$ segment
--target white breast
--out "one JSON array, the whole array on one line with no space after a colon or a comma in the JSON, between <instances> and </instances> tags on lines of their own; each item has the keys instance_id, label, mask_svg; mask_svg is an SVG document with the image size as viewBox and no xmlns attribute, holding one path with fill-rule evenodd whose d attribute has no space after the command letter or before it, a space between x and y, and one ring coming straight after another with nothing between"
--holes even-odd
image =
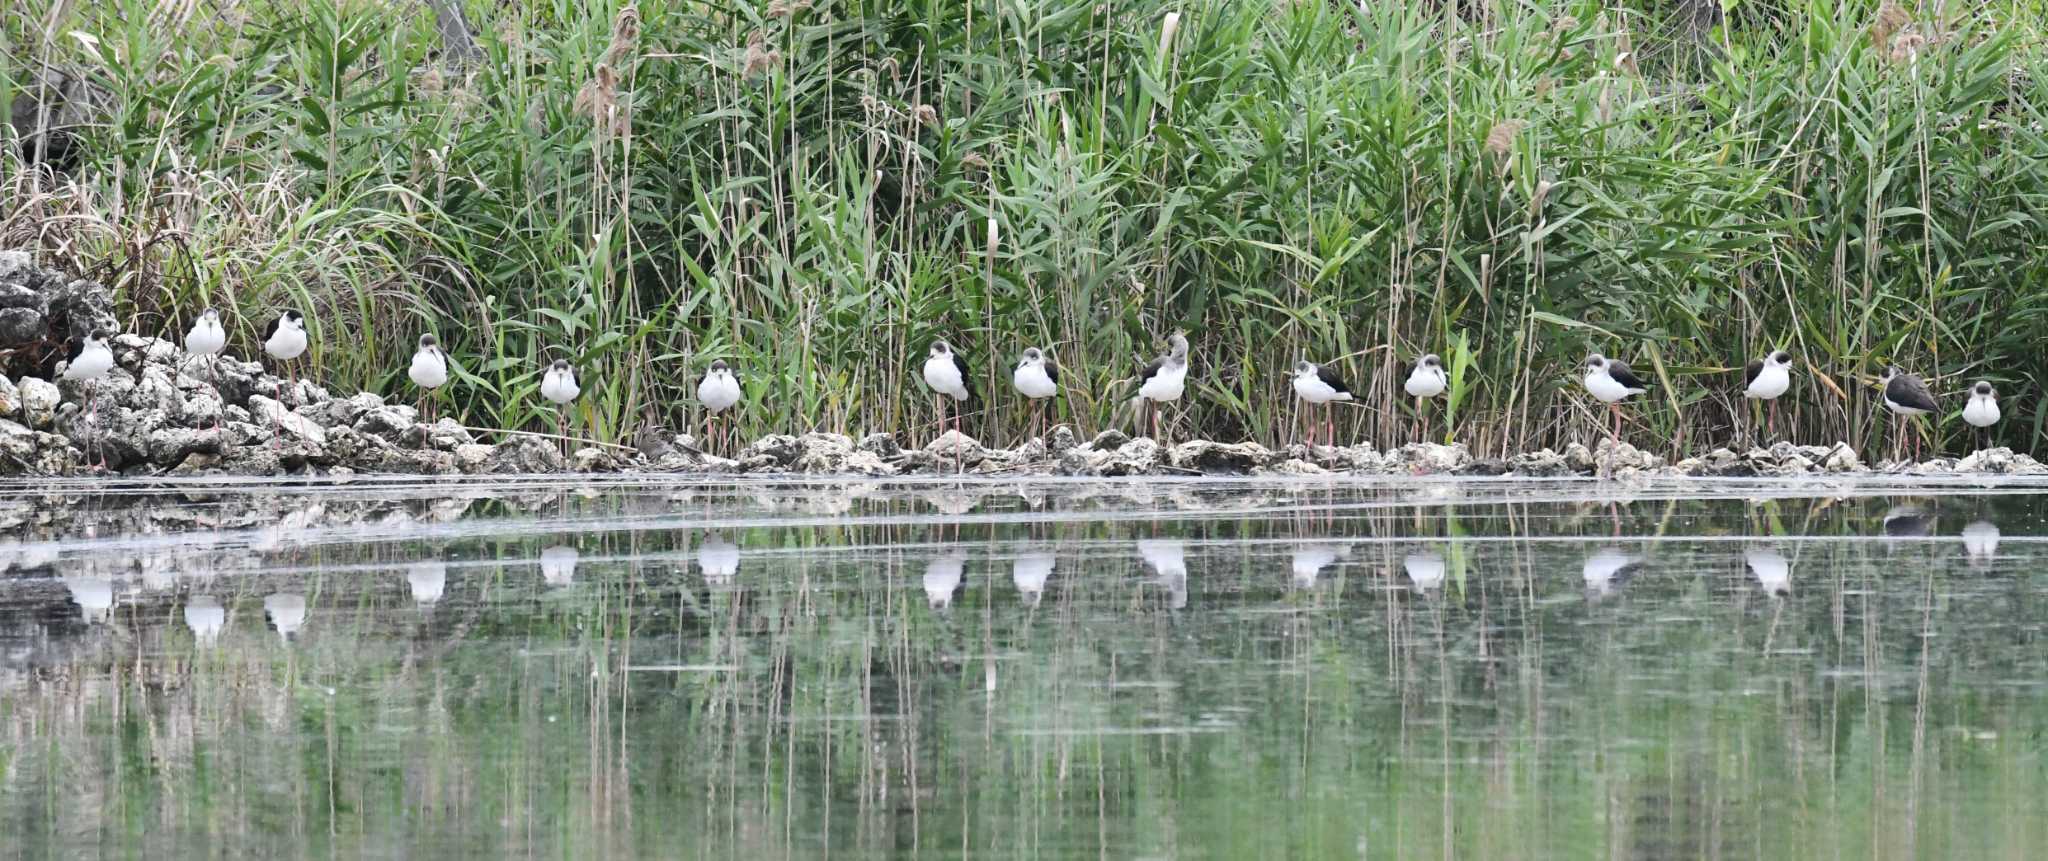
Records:
<instances>
[{"instance_id":1,"label":"white breast","mask_svg":"<svg viewBox=\"0 0 2048 861\"><path fill-rule=\"evenodd\" d=\"M1965 421L1975 427L1989 427L1997 423L2001 417L2000 409L1995 399L1990 397L1981 397L1973 395L1961 414Z\"/></svg>"},{"instance_id":2,"label":"white breast","mask_svg":"<svg viewBox=\"0 0 2048 861\"><path fill-rule=\"evenodd\" d=\"M543 398L557 405L564 405L574 400L581 393L572 372L560 371L550 369L544 376L540 391Z\"/></svg>"},{"instance_id":3,"label":"white breast","mask_svg":"<svg viewBox=\"0 0 2048 861\"><path fill-rule=\"evenodd\" d=\"M308 344L307 336L303 329L280 325L264 344L265 352L275 358L288 361L297 358L306 351Z\"/></svg>"},{"instance_id":4,"label":"white breast","mask_svg":"<svg viewBox=\"0 0 2048 861\"><path fill-rule=\"evenodd\" d=\"M1617 549L1608 548L1598 551L1589 557L1582 565L1582 577L1588 590L1603 595L1612 591L1614 578L1623 570L1635 562L1635 558Z\"/></svg>"},{"instance_id":5,"label":"white breast","mask_svg":"<svg viewBox=\"0 0 2048 861\"><path fill-rule=\"evenodd\" d=\"M563 586L573 582L576 569L580 560L580 553L576 548L565 546L555 546L543 549L539 557L539 563L544 582L552 586Z\"/></svg>"},{"instance_id":6,"label":"white breast","mask_svg":"<svg viewBox=\"0 0 2048 861\"><path fill-rule=\"evenodd\" d=\"M740 400L741 392L735 376L728 373L711 373L700 383L698 397L708 411L715 413L730 408Z\"/></svg>"},{"instance_id":7,"label":"white breast","mask_svg":"<svg viewBox=\"0 0 2048 861\"><path fill-rule=\"evenodd\" d=\"M1966 525L1961 532L1967 554L1971 559L1980 561L1990 559L1996 555L2001 533L1998 527L1988 521L1979 520Z\"/></svg>"},{"instance_id":8,"label":"white breast","mask_svg":"<svg viewBox=\"0 0 2048 861\"><path fill-rule=\"evenodd\" d=\"M1434 397L1442 393L1446 387L1446 376L1442 368L1418 366L1411 374L1404 384L1404 390L1409 396L1421 398Z\"/></svg>"},{"instance_id":9,"label":"white breast","mask_svg":"<svg viewBox=\"0 0 2048 861\"><path fill-rule=\"evenodd\" d=\"M1759 371L1756 378L1750 383L1745 392L1745 397L1769 400L1784 395L1789 389L1790 384L1788 368L1768 364Z\"/></svg>"},{"instance_id":10,"label":"white breast","mask_svg":"<svg viewBox=\"0 0 2048 861\"><path fill-rule=\"evenodd\" d=\"M418 386L430 389L436 388L446 383L448 379L448 369L445 359L435 351L422 350L415 353L407 376Z\"/></svg>"},{"instance_id":11,"label":"white breast","mask_svg":"<svg viewBox=\"0 0 2048 861\"><path fill-rule=\"evenodd\" d=\"M1169 402L1178 400L1183 394L1188 368L1187 363L1183 362L1177 365L1170 364L1160 369L1140 387L1139 397L1156 402Z\"/></svg>"},{"instance_id":12,"label":"white breast","mask_svg":"<svg viewBox=\"0 0 2048 861\"><path fill-rule=\"evenodd\" d=\"M113 366L113 358L110 351L104 345L88 344L81 351L79 356L68 364L62 375L64 379L72 381L95 379L105 374Z\"/></svg>"},{"instance_id":13,"label":"white breast","mask_svg":"<svg viewBox=\"0 0 2048 861\"><path fill-rule=\"evenodd\" d=\"M1756 578L1763 591L1772 594L1781 594L1789 591L1789 561L1783 555L1771 550L1763 549L1752 549L1745 551L1745 562Z\"/></svg>"},{"instance_id":14,"label":"white breast","mask_svg":"<svg viewBox=\"0 0 2048 861\"><path fill-rule=\"evenodd\" d=\"M222 351L225 345L225 333L222 327L217 324L202 320L188 333L184 347L189 355L215 355Z\"/></svg>"},{"instance_id":15,"label":"white breast","mask_svg":"<svg viewBox=\"0 0 2048 861\"><path fill-rule=\"evenodd\" d=\"M1293 551L1290 562L1293 584L1298 588L1311 588L1317 583L1321 570L1337 561L1339 554L1337 548L1324 544L1310 544L1296 547Z\"/></svg>"},{"instance_id":16,"label":"white breast","mask_svg":"<svg viewBox=\"0 0 2048 861\"><path fill-rule=\"evenodd\" d=\"M1315 404L1322 404L1340 400L1352 400L1349 392L1339 392L1324 382L1314 373L1296 375L1293 385L1295 391L1302 399Z\"/></svg>"},{"instance_id":17,"label":"white breast","mask_svg":"<svg viewBox=\"0 0 2048 861\"><path fill-rule=\"evenodd\" d=\"M1013 385L1019 393L1029 398L1038 399L1053 397L1057 394L1058 388L1045 371L1042 363L1034 363L1020 364L1013 374Z\"/></svg>"},{"instance_id":18,"label":"white breast","mask_svg":"<svg viewBox=\"0 0 2048 861\"><path fill-rule=\"evenodd\" d=\"M1622 400L1634 392L1618 383L1605 370L1588 373L1584 379L1584 385L1591 394L1602 402L1614 403Z\"/></svg>"},{"instance_id":19,"label":"white breast","mask_svg":"<svg viewBox=\"0 0 2048 861\"><path fill-rule=\"evenodd\" d=\"M951 355L933 355L927 359L923 367L923 377L928 386L938 393L949 396L964 402L969 395L964 383Z\"/></svg>"}]
</instances>

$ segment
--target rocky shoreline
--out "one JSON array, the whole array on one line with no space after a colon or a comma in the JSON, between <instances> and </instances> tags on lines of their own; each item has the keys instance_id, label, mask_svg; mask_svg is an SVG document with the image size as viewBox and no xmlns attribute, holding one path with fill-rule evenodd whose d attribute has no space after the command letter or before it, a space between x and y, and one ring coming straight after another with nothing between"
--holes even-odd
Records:
<instances>
[{"instance_id":1,"label":"rocky shoreline","mask_svg":"<svg viewBox=\"0 0 2048 861\"><path fill-rule=\"evenodd\" d=\"M35 267L21 252L0 252L0 354L12 376L0 373L0 477L92 475L103 457L108 472L131 476L196 475L275 476L518 474L639 472L705 474L1067 476L1318 475L1643 476L1742 476L1789 477L1880 472L1896 474L2048 474L2048 467L2004 448L1919 463L1868 464L1846 444L1718 450L1674 462L1624 443L1539 451L1502 459L1473 458L1462 445L1412 444L1381 452L1370 445L1267 448L1259 444L1194 441L1165 445L1109 429L1084 440L1066 425L1015 448L990 447L952 431L921 447L903 447L895 435L815 433L763 436L729 458L706 453L688 436L642 442L639 450L585 445L564 457L553 438L466 429L449 418L424 425L414 409L366 392L340 398L308 380L288 384L256 362L189 356L172 341L129 333L112 339L116 367L91 385L92 409L85 409L87 384L49 381L52 344L113 322L106 288Z\"/></svg>"}]
</instances>

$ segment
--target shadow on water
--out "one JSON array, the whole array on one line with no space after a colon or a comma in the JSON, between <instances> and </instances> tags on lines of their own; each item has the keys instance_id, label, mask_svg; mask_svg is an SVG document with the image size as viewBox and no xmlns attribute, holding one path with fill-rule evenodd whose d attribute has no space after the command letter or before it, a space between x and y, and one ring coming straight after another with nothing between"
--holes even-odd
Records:
<instances>
[{"instance_id":1,"label":"shadow on water","mask_svg":"<svg viewBox=\"0 0 2048 861\"><path fill-rule=\"evenodd\" d=\"M1502 482L770 482L682 484L626 479L598 482L84 485L11 488L0 513L0 833L24 856L108 852L809 856L827 854L1444 857L1710 856L2024 857L2048 838L2037 800L2047 795L2048 664L2040 570L2048 559L2048 488L2036 485Z\"/></svg>"}]
</instances>

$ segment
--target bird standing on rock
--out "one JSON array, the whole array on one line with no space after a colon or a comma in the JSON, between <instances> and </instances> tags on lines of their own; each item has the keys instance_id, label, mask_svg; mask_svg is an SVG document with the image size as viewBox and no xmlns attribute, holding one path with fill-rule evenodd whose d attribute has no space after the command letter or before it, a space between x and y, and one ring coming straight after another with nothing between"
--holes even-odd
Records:
<instances>
[{"instance_id":1,"label":"bird standing on rock","mask_svg":"<svg viewBox=\"0 0 2048 861\"><path fill-rule=\"evenodd\" d=\"M1421 356L1404 383L1404 393L1416 399L1416 437L1423 437L1423 405L1426 400L1439 396L1447 389L1448 379L1440 357L1432 353Z\"/></svg>"},{"instance_id":2,"label":"bird standing on rock","mask_svg":"<svg viewBox=\"0 0 2048 861\"><path fill-rule=\"evenodd\" d=\"M1901 452L1903 442L1899 437L1904 433L1908 417L1928 414L1939 410L1939 405L1921 378L1916 375L1906 373L1897 365L1887 367L1880 379L1883 401L1888 410L1895 415L1894 453L1897 457ZM1917 435L1912 442L1916 460L1919 446Z\"/></svg>"},{"instance_id":3,"label":"bird standing on rock","mask_svg":"<svg viewBox=\"0 0 2048 861\"><path fill-rule=\"evenodd\" d=\"M423 418L425 423L432 423L433 393L449 380L449 364L447 356L438 345L436 337L431 334L422 334L418 341L418 347L409 367L408 376L413 383L423 389L422 406L426 414Z\"/></svg>"},{"instance_id":4,"label":"bird standing on rock","mask_svg":"<svg viewBox=\"0 0 2048 861\"><path fill-rule=\"evenodd\" d=\"M225 349L226 333L218 311L213 308L206 308L185 337L184 348L188 355L205 358L209 384L218 391L216 357ZM215 414L215 430L219 429L221 421L221 411L217 410Z\"/></svg>"},{"instance_id":5,"label":"bird standing on rock","mask_svg":"<svg viewBox=\"0 0 2048 861\"><path fill-rule=\"evenodd\" d=\"M268 324L263 333L263 345L265 352L287 370L288 386L286 391L296 392L296 370L292 363L307 351L309 344L309 338L305 328L303 315L296 310L285 309ZM281 405L286 401L285 392L280 390L278 399ZM280 441L274 435L274 445Z\"/></svg>"},{"instance_id":6,"label":"bird standing on rock","mask_svg":"<svg viewBox=\"0 0 2048 861\"><path fill-rule=\"evenodd\" d=\"M2001 414L1995 390L1988 381L1978 381L1972 387L1969 400L1962 412L1963 420L1978 430L1978 438L1976 442L1980 451L1989 438L1989 429L2000 420Z\"/></svg>"},{"instance_id":7,"label":"bird standing on rock","mask_svg":"<svg viewBox=\"0 0 2048 861\"><path fill-rule=\"evenodd\" d=\"M111 370L114 364L114 358L107 342L111 335L104 330L97 329L73 342L60 376L63 380L81 383L85 390L86 421L96 429L97 418L93 384ZM103 470L106 466L104 446L99 447L99 468Z\"/></svg>"},{"instance_id":8,"label":"bird standing on rock","mask_svg":"<svg viewBox=\"0 0 2048 861\"><path fill-rule=\"evenodd\" d=\"M1347 385L1327 368L1303 359L1294 365L1292 385L1299 398L1312 405L1324 406L1326 411L1326 424L1325 445L1334 445L1334 418L1327 413L1327 405L1335 401L1353 401L1353 396ZM1311 416L1308 445L1314 446L1313 428L1315 424Z\"/></svg>"},{"instance_id":9,"label":"bird standing on rock","mask_svg":"<svg viewBox=\"0 0 2048 861\"><path fill-rule=\"evenodd\" d=\"M1140 386L1138 393L1132 400L1133 405L1147 407L1151 414L1152 434L1155 442L1162 442L1158 412L1160 404L1176 402L1183 396L1189 365L1189 345L1184 333L1177 331L1170 336L1168 352L1141 368L1138 375Z\"/></svg>"},{"instance_id":10,"label":"bird standing on rock","mask_svg":"<svg viewBox=\"0 0 2048 861\"><path fill-rule=\"evenodd\" d=\"M541 396L556 407L558 416L557 427L558 443L566 450L568 442L566 436L566 407L581 394L573 366L565 359L556 359L544 373L540 388Z\"/></svg>"},{"instance_id":11,"label":"bird standing on rock","mask_svg":"<svg viewBox=\"0 0 2048 861\"><path fill-rule=\"evenodd\" d=\"M1750 363L1745 370L1745 398L1763 400L1768 404L1767 423L1767 437L1775 434L1774 428L1777 399L1788 392L1791 384L1789 375L1792 359L1790 352L1777 350L1758 360Z\"/></svg>"},{"instance_id":12,"label":"bird standing on rock","mask_svg":"<svg viewBox=\"0 0 2048 861\"><path fill-rule=\"evenodd\" d=\"M1040 401L1054 397L1059 393L1059 369L1050 354L1035 347L1029 347L1023 353L1012 375L1013 388L1028 400L1033 416L1032 438L1041 437L1043 414Z\"/></svg>"},{"instance_id":13,"label":"bird standing on rock","mask_svg":"<svg viewBox=\"0 0 2048 861\"><path fill-rule=\"evenodd\" d=\"M1607 358L1595 352L1586 359L1583 381L1585 388L1596 398L1609 406L1614 420L1612 437L1618 444L1621 427L1621 414L1619 402L1630 396L1647 393L1647 384L1634 375L1631 368L1624 362Z\"/></svg>"},{"instance_id":14,"label":"bird standing on rock","mask_svg":"<svg viewBox=\"0 0 2048 861\"><path fill-rule=\"evenodd\" d=\"M714 418L722 418L726 438L724 447L729 453L737 443L732 437L733 427L731 416L725 412L733 407L742 399L742 389L735 374L724 360L715 360L700 379L697 389L697 396L707 412L706 439L712 438L711 426Z\"/></svg>"},{"instance_id":15,"label":"bird standing on rock","mask_svg":"<svg viewBox=\"0 0 2048 861\"><path fill-rule=\"evenodd\" d=\"M960 415L959 406L972 398L969 368L958 353L945 340L937 340L931 346L922 370L923 380L935 393L939 407L940 425L944 427L948 410L946 399L951 398L954 402L951 408L953 430L959 431Z\"/></svg>"}]
</instances>

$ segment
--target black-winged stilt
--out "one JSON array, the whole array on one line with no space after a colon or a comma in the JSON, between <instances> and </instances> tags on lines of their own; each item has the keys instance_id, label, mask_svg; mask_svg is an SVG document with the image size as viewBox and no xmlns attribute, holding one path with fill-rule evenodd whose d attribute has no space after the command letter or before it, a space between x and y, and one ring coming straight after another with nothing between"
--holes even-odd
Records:
<instances>
[{"instance_id":1,"label":"black-winged stilt","mask_svg":"<svg viewBox=\"0 0 2048 861\"><path fill-rule=\"evenodd\" d=\"M186 353L191 356L202 357L208 373L208 383L218 391L216 357L224 350L226 343L226 333L218 311L213 308L206 308L185 336L184 346ZM220 427L225 404L223 399L222 410L216 410L215 430Z\"/></svg>"},{"instance_id":2,"label":"black-winged stilt","mask_svg":"<svg viewBox=\"0 0 2048 861\"><path fill-rule=\"evenodd\" d=\"M949 397L955 402L951 408L953 429L958 432L960 419L960 405L972 398L970 371L965 362L947 341L937 340L931 346L922 368L922 377L927 386L934 391L939 407L941 428L945 426L948 406L945 402Z\"/></svg>"},{"instance_id":3,"label":"black-winged stilt","mask_svg":"<svg viewBox=\"0 0 2048 861\"><path fill-rule=\"evenodd\" d=\"M426 415L422 419L423 423L432 424L433 395L437 389L449 381L449 360L433 334L422 334L408 371L408 377L417 386L423 389L421 404Z\"/></svg>"},{"instance_id":4,"label":"black-winged stilt","mask_svg":"<svg viewBox=\"0 0 2048 861\"><path fill-rule=\"evenodd\" d=\"M1618 403L1628 397L1645 393L1649 387L1634 374L1626 363L1594 353L1589 356L1585 364L1584 386L1594 397L1609 406L1614 420L1612 438L1619 442L1622 416Z\"/></svg>"},{"instance_id":5,"label":"black-winged stilt","mask_svg":"<svg viewBox=\"0 0 2048 861\"><path fill-rule=\"evenodd\" d=\"M265 353L274 359L279 367L287 371L288 389L277 392L280 408L287 406L287 391L293 392L296 398L296 372L292 363L307 351L309 341L302 314L296 310L285 309L272 319L263 332L263 346ZM273 422L273 447L281 447L281 429L277 422Z\"/></svg>"},{"instance_id":6,"label":"black-winged stilt","mask_svg":"<svg viewBox=\"0 0 2048 861\"><path fill-rule=\"evenodd\" d=\"M1032 438L1041 437L1043 416L1041 401L1057 396L1059 389L1059 371L1057 364L1049 353L1036 347L1030 347L1023 352L1012 376L1013 388L1028 400L1032 414Z\"/></svg>"},{"instance_id":7,"label":"black-winged stilt","mask_svg":"<svg viewBox=\"0 0 2048 861\"><path fill-rule=\"evenodd\" d=\"M1139 391L1132 401L1133 405L1146 407L1151 414L1153 437L1156 443L1160 441L1159 405L1178 401L1184 393L1185 383L1189 368L1188 355L1188 342L1183 332L1176 331L1170 336L1168 352L1144 366L1138 373Z\"/></svg>"},{"instance_id":8,"label":"black-winged stilt","mask_svg":"<svg viewBox=\"0 0 2048 861\"><path fill-rule=\"evenodd\" d=\"M1775 416L1777 399L1789 392L1792 355L1785 350L1776 350L1762 358L1748 364L1745 369L1745 398L1764 400L1767 405L1767 436L1775 436Z\"/></svg>"},{"instance_id":9,"label":"black-winged stilt","mask_svg":"<svg viewBox=\"0 0 2048 861\"><path fill-rule=\"evenodd\" d=\"M98 434L94 383L111 370L114 364L114 358L107 342L111 336L107 331L95 329L90 333L73 341L60 376L63 380L81 383L85 393L85 419L93 434ZM103 442L99 447L99 468L104 469L106 465Z\"/></svg>"},{"instance_id":10,"label":"black-winged stilt","mask_svg":"<svg viewBox=\"0 0 2048 861\"><path fill-rule=\"evenodd\" d=\"M566 407L579 396L580 390L574 368L567 359L555 359L544 373L540 388L541 396L555 406L557 413L557 443L566 451L568 444L566 433Z\"/></svg>"},{"instance_id":11,"label":"black-winged stilt","mask_svg":"<svg viewBox=\"0 0 2048 861\"><path fill-rule=\"evenodd\" d=\"M706 411L706 438L712 438L712 420L721 418L725 437L723 446L729 455L737 441L732 439L733 424L727 411L736 406L742 398L742 389L733 370L722 360L715 360L700 379L697 389L697 396Z\"/></svg>"},{"instance_id":12,"label":"black-winged stilt","mask_svg":"<svg viewBox=\"0 0 2048 861\"><path fill-rule=\"evenodd\" d=\"M2001 414L1996 391L1988 381L1978 381L1971 387L1969 400L1962 412L1963 420L1978 430L1976 444L1980 450L1989 438L1989 429L2000 420Z\"/></svg>"},{"instance_id":13,"label":"black-winged stilt","mask_svg":"<svg viewBox=\"0 0 2048 861\"><path fill-rule=\"evenodd\" d=\"M1882 386L1883 405L1895 416L1894 426L1897 432L1893 439L1896 456L1903 441L1898 437L1904 433L1908 417L1922 415L1938 411L1939 405L1920 376L1906 373L1898 366L1892 365L1887 367L1879 381ZM1917 435L1913 442L1916 459L1919 446Z\"/></svg>"},{"instance_id":14,"label":"black-winged stilt","mask_svg":"<svg viewBox=\"0 0 2048 861\"><path fill-rule=\"evenodd\" d=\"M1424 433L1423 407L1425 402L1442 394L1448 388L1448 377L1440 357L1436 354L1424 354L1417 360L1403 386L1404 392L1415 400L1416 426L1415 436L1422 437Z\"/></svg>"},{"instance_id":15,"label":"black-winged stilt","mask_svg":"<svg viewBox=\"0 0 2048 861\"><path fill-rule=\"evenodd\" d=\"M1292 385L1297 396L1308 404L1325 407L1326 423L1325 445L1334 445L1334 417L1328 413L1328 404L1335 401L1353 401L1353 395L1347 385L1326 367L1301 359L1293 368ZM1309 445L1314 446L1313 428L1315 424L1312 415L1309 420Z\"/></svg>"}]
</instances>

